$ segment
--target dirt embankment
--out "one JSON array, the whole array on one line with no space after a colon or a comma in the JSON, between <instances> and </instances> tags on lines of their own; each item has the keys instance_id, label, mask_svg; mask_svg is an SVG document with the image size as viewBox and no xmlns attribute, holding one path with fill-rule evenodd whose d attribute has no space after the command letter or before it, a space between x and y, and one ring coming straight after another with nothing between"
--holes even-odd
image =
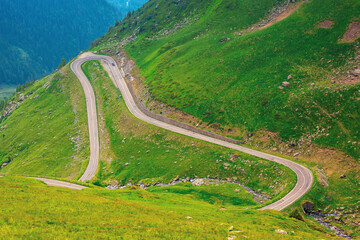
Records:
<instances>
[{"instance_id":1,"label":"dirt embankment","mask_svg":"<svg viewBox=\"0 0 360 240\"><path fill-rule=\"evenodd\" d=\"M320 28L323 28L328 29L332 27L333 23L334 22L330 20L326 20L318 24L319 29Z\"/></svg>"},{"instance_id":2,"label":"dirt embankment","mask_svg":"<svg viewBox=\"0 0 360 240\"><path fill-rule=\"evenodd\" d=\"M267 20L268 22L264 25L258 28L258 30L261 30L271 26L276 23L286 18L295 12L304 2L305 1L301 1L293 3L288 3L281 9L271 15L270 16Z\"/></svg>"},{"instance_id":3,"label":"dirt embankment","mask_svg":"<svg viewBox=\"0 0 360 240\"><path fill-rule=\"evenodd\" d=\"M295 0L290 0L292 1L287 1L282 5L274 8L270 11L269 11L264 19L257 23L247 29L236 32L233 34L240 36L244 34L267 28L280 21L286 18L295 12L306 0L295 2Z\"/></svg>"}]
</instances>

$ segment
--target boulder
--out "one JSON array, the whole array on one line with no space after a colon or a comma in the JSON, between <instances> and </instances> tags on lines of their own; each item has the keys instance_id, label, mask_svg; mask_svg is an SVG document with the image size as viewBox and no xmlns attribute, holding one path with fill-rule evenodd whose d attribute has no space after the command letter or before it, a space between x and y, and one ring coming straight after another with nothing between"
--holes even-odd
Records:
<instances>
[{"instance_id":1,"label":"boulder","mask_svg":"<svg viewBox=\"0 0 360 240\"><path fill-rule=\"evenodd\" d=\"M276 229L275 232L279 234L286 235L287 233L287 232L281 229Z\"/></svg>"},{"instance_id":2,"label":"boulder","mask_svg":"<svg viewBox=\"0 0 360 240\"><path fill-rule=\"evenodd\" d=\"M309 213L312 212L313 208L314 210L314 203L307 201L303 203L302 206L303 209L305 213Z\"/></svg>"},{"instance_id":3,"label":"boulder","mask_svg":"<svg viewBox=\"0 0 360 240\"><path fill-rule=\"evenodd\" d=\"M227 42L225 41L230 41L230 38L223 38L219 40L220 43Z\"/></svg>"},{"instance_id":4,"label":"boulder","mask_svg":"<svg viewBox=\"0 0 360 240\"><path fill-rule=\"evenodd\" d=\"M231 165L228 163L223 163L223 167L226 169Z\"/></svg>"},{"instance_id":5,"label":"boulder","mask_svg":"<svg viewBox=\"0 0 360 240\"><path fill-rule=\"evenodd\" d=\"M289 87L290 85L290 83L286 81L282 83L282 86L285 87Z\"/></svg>"},{"instance_id":6,"label":"boulder","mask_svg":"<svg viewBox=\"0 0 360 240\"><path fill-rule=\"evenodd\" d=\"M354 75L359 76L360 76L360 69L355 69L353 73Z\"/></svg>"},{"instance_id":7,"label":"boulder","mask_svg":"<svg viewBox=\"0 0 360 240\"><path fill-rule=\"evenodd\" d=\"M25 100L24 94L20 94L19 99L20 103L21 102Z\"/></svg>"},{"instance_id":8,"label":"boulder","mask_svg":"<svg viewBox=\"0 0 360 240\"><path fill-rule=\"evenodd\" d=\"M200 186L204 184L205 183L203 179L195 179L192 183L193 186Z\"/></svg>"}]
</instances>

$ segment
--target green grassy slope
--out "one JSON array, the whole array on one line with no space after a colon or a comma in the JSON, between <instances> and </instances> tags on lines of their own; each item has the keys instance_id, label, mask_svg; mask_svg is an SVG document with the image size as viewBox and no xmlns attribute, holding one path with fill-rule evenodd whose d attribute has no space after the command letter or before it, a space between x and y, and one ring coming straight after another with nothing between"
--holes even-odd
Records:
<instances>
[{"instance_id":1,"label":"green grassy slope","mask_svg":"<svg viewBox=\"0 0 360 240\"><path fill-rule=\"evenodd\" d=\"M87 126L87 120L84 96L80 83L70 71L67 65L61 71L44 78L36 82L25 90L25 92L17 93L10 101L19 103L16 109L5 119L1 119L0 129L0 163L11 161L8 165L0 170L1 175L10 175L18 174L23 175L61 177L74 178L80 174L81 169L85 167L88 159L89 152Z\"/></svg>"},{"instance_id":2,"label":"green grassy slope","mask_svg":"<svg viewBox=\"0 0 360 240\"><path fill-rule=\"evenodd\" d=\"M3 197L0 203L0 238L13 239L117 239L230 239L239 238L260 239L334 239L317 226L309 222L304 222L288 217L283 213L267 211L259 211L248 209L248 203L244 202L240 205L221 210L217 204L210 204L204 199L191 195L168 192L168 189L152 191L129 189L112 191L101 189L88 189L80 191L46 186L38 181L29 179L9 177L1 177L0 182L0 193ZM242 192L238 193L239 199L250 199L247 193ZM287 231L286 235L276 233L278 229Z\"/></svg>"},{"instance_id":3,"label":"green grassy slope","mask_svg":"<svg viewBox=\"0 0 360 240\"><path fill-rule=\"evenodd\" d=\"M98 61L91 61L83 64L83 69L93 86L96 93L99 116L99 122L101 135L100 139L101 151L100 157L102 161L99 170L97 181L102 182L125 184L129 182L136 184L140 182L148 184L156 182L169 182L176 177L182 178L207 177L224 179L228 178L235 179L253 189L271 197L279 198L288 192L294 186L296 175L285 167L280 165L238 152L173 133L145 123L135 118L128 110L120 94Z\"/></svg>"},{"instance_id":4,"label":"green grassy slope","mask_svg":"<svg viewBox=\"0 0 360 240\"><path fill-rule=\"evenodd\" d=\"M328 221L345 229L354 236L358 236L359 228L358 223L360 216L357 207L360 197L359 156L360 84L342 85L339 80L350 75L354 68L354 58L359 58L359 39L352 43L340 42L351 21L359 20L360 10L360 1L313 0L305 2L299 9L287 18L263 30L243 32L264 17L265 10L277 6L278 1L234 1L230 0L201 2L197 1L186 1L186 4L174 3L165 4L159 0L150 2L108 32L92 50L115 55L119 46L123 45L129 56L135 60L149 88L152 97L193 115L208 123L221 123L224 128L239 128L237 139L247 139L255 132L255 137L249 142L255 147L290 155L297 154L297 156L315 164L312 169L318 182L309 194L294 206L298 206L305 199L315 203L315 209L321 209L326 213L334 214L327 217ZM332 28L320 28L318 24L326 20L332 21ZM288 81L291 85L280 90L283 81ZM278 141L275 133L283 137ZM138 75L135 69L133 76Z\"/></svg>"},{"instance_id":5,"label":"green grassy slope","mask_svg":"<svg viewBox=\"0 0 360 240\"><path fill-rule=\"evenodd\" d=\"M157 99L211 123L218 122L224 125L232 125L249 132L255 132L262 129L278 132L285 140L298 140L302 137L311 138L313 142L321 146L338 148L356 158L360 157L359 146L353 144L359 137L359 85L345 86L329 84L334 72L345 72L344 66L349 59L354 57L359 40L353 43L343 43L339 42L351 21L356 20L360 14L360 3L356 0L314 0L304 3L296 13L268 28L239 36L238 33L255 23L265 15L266 10L276 6L280 1L240 1L231 0L198 2L186 0L186 4L173 2L166 4L159 0L150 2L138 11L108 32L101 40L98 49L105 43L120 41L125 37L135 33L137 39L125 45L131 57L135 59L151 90L152 96ZM331 29L318 28L318 24L325 20L330 20L334 22ZM290 81L290 87L283 89L277 88L285 81ZM172 33L176 23L182 26ZM167 29L172 34L164 34L165 30L159 29ZM219 42L228 37L229 41ZM293 77L288 80L289 74Z\"/></svg>"}]
</instances>

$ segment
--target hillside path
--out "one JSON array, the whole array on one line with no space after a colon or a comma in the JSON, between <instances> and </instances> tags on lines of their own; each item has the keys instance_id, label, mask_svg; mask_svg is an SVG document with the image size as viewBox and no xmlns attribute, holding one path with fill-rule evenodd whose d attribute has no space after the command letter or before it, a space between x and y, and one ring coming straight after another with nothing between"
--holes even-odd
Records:
<instances>
[{"instance_id":1,"label":"hillside path","mask_svg":"<svg viewBox=\"0 0 360 240\"><path fill-rule=\"evenodd\" d=\"M165 129L174 132L201 140L229 148L281 164L289 168L297 174L297 182L294 188L285 196L281 199L260 209L260 210L271 209L279 211L287 207L300 198L311 188L313 181L313 175L309 169L299 164L283 158L258 151L221 140L172 125L153 118L143 113L136 104L134 99L114 59L108 56L101 55L97 55L90 53L86 53L79 56L80 57L71 64L71 68L79 79L84 89L87 100L88 111L93 111L91 114L87 113L93 118L89 119L89 130L95 128L96 128L96 134L90 134L90 143L98 142L97 144L91 145L91 153L98 154L95 156L91 154L89 165L80 180L84 181L91 179L94 175L98 166L99 152L98 136L97 124L90 127L90 119L92 124L95 124L96 114L96 105L89 100L95 100L94 93L90 84L86 77L82 71L81 66L84 62L92 60L100 60L105 65L104 67L115 85L121 92L124 100L131 113L139 119L146 122ZM93 93L86 93L91 90Z\"/></svg>"}]
</instances>

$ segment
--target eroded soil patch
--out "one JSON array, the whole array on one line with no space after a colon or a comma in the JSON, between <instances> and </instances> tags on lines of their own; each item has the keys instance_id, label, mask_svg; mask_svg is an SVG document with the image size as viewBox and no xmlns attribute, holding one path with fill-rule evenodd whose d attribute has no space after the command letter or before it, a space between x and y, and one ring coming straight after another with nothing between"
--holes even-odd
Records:
<instances>
[{"instance_id":1,"label":"eroded soil patch","mask_svg":"<svg viewBox=\"0 0 360 240\"><path fill-rule=\"evenodd\" d=\"M327 20L326 21L322 21L324 22L319 23L318 27L323 28L324 28L328 29L332 27L333 21Z\"/></svg>"},{"instance_id":2,"label":"eroded soil patch","mask_svg":"<svg viewBox=\"0 0 360 240\"><path fill-rule=\"evenodd\" d=\"M351 23L350 24L348 28L348 29L344 35L342 39L343 42L353 42L360 37L360 21L356 21Z\"/></svg>"},{"instance_id":3,"label":"eroded soil patch","mask_svg":"<svg viewBox=\"0 0 360 240\"><path fill-rule=\"evenodd\" d=\"M271 26L276 23L286 18L296 11L304 2L302 1L294 4L288 5L286 9L283 11L279 13L278 11L275 16L273 15L266 24L258 28L260 30L264 29Z\"/></svg>"}]
</instances>

